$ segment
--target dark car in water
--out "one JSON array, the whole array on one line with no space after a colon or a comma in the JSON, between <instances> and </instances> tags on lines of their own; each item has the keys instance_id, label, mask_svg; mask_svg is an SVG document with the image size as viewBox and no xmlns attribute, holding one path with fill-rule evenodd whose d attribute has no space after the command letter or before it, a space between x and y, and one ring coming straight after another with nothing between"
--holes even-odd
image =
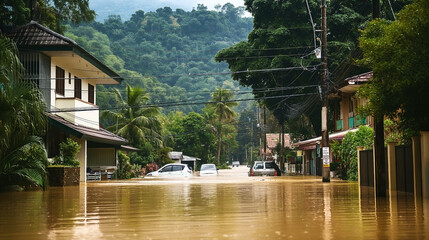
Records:
<instances>
[{"instance_id":1,"label":"dark car in water","mask_svg":"<svg viewBox=\"0 0 429 240\"><path fill-rule=\"evenodd\" d=\"M282 173L280 169L277 164L273 161L255 161L255 162L252 168L250 168L249 172L249 176L281 176Z\"/></svg>"}]
</instances>

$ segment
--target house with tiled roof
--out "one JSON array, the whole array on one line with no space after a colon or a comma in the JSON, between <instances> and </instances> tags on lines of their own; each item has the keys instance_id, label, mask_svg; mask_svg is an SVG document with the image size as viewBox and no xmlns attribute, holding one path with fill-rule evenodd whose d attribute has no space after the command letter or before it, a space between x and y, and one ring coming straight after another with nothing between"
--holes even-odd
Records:
<instances>
[{"instance_id":1,"label":"house with tiled roof","mask_svg":"<svg viewBox=\"0 0 429 240\"><path fill-rule=\"evenodd\" d=\"M79 143L80 149L78 156L80 163L80 181L86 181L86 168L102 171L115 171L117 164L117 152L123 144L127 144L127 140L101 128L99 122L99 108L96 101L96 86L100 84L120 84L123 78L81 47L74 41L43 26L32 20L31 22L7 34L17 45L19 52L19 57L26 71L24 78L38 86L42 93L47 105L47 115L49 119L49 125L46 140L46 145L49 159L59 155L59 144L69 137Z\"/></svg>"},{"instance_id":2,"label":"house with tiled roof","mask_svg":"<svg viewBox=\"0 0 429 240\"><path fill-rule=\"evenodd\" d=\"M275 150L277 147L279 143L280 145L282 140L281 137L281 133L267 133L265 137L266 137L266 154L265 152L265 148L261 146L261 152L264 157L266 156L267 161L268 160L276 160L277 158L277 154L276 156ZM290 148L292 147L291 143L290 134L285 133L283 138L284 140L284 148Z\"/></svg>"}]
</instances>

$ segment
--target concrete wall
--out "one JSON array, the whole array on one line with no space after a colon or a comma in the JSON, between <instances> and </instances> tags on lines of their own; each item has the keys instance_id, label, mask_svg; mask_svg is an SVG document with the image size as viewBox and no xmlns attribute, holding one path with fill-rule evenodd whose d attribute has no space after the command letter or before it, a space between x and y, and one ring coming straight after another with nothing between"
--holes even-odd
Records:
<instances>
[{"instance_id":1,"label":"concrete wall","mask_svg":"<svg viewBox=\"0 0 429 240\"><path fill-rule=\"evenodd\" d=\"M78 138L71 136L71 138L79 144L80 148L80 149L77 155L77 159L79 160L80 164L80 181L82 182L86 182L86 177L87 159L87 141L82 139L78 139Z\"/></svg>"}]
</instances>

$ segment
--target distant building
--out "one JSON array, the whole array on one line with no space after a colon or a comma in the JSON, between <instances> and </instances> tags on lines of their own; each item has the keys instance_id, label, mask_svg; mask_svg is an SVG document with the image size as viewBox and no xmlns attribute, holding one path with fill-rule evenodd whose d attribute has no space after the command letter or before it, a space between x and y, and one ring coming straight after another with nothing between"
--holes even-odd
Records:
<instances>
[{"instance_id":1,"label":"distant building","mask_svg":"<svg viewBox=\"0 0 429 240\"><path fill-rule=\"evenodd\" d=\"M173 152L169 152L169 158L173 160L175 163L179 163L186 164L193 170L197 169L196 168L196 161L202 160L199 158L183 155L183 152L179 152L171 151Z\"/></svg>"},{"instance_id":2,"label":"distant building","mask_svg":"<svg viewBox=\"0 0 429 240\"><path fill-rule=\"evenodd\" d=\"M281 144L282 139L280 138L282 134L278 133L268 133L266 134L267 150L265 154L264 147L265 146L261 146L261 153L264 158L266 154L266 159L269 160L276 160L276 154L274 153L276 148L278 144ZM290 134L284 134L284 148L290 148L292 147L291 143Z\"/></svg>"}]
</instances>

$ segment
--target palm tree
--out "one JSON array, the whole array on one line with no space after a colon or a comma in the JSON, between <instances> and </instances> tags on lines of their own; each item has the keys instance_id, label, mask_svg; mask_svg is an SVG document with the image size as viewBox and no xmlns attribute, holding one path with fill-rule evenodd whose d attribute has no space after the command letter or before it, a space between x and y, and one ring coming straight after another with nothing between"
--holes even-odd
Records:
<instances>
[{"instance_id":1,"label":"palm tree","mask_svg":"<svg viewBox=\"0 0 429 240\"><path fill-rule=\"evenodd\" d=\"M211 110L213 114L208 114L205 116L213 116L208 119L212 124L215 133L217 137L217 164L220 165L220 159L222 147L222 142L223 130L222 126L224 125L234 123L236 114L232 107L238 106L237 102L230 101L233 99L234 95L230 90L224 89L220 87L214 90L214 92L212 96L211 103L209 103L209 110Z\"/></svg>"},{"instance_id":2,"label":"palm tree","mask_svg":"<svg viewBox=\"0 0 429 240\"><path fill-rule=\"evenodd\" d=\"M131 144L138 146L147 141L151 142L157 146L162 146L163 143L161 134L162 130L162 126L161 123L157 117L160 113L158 107L148 107L142 106L150 99L144 89L137 87L130 87L127 83L126 90L126 99L123 98L119 90L114 89L115 97L118 102L121 109L117 112L106 110L102 112L101 116L109 119L117 123L106 128L106 129L115 133L122 137L126 138Z\"/></svg>"},{"instance_id":3,"label":"palm tree","mask_svg":"<svg viewBox=\"0 0 429 240\"><path fill-rule=\"evenodd\" d=\"M46 117L44 113L46 106L41 93L36 87L22 79L23 68L17 56L18 51L15 45L10 39L0 36L0 127L0 185L16 184L19 185L33 185L44 186L46 177L45 167L47 163L47 157L45 148L40 138L35 136L42 136L46 129Z\"/></svg>"}]
</instances>

